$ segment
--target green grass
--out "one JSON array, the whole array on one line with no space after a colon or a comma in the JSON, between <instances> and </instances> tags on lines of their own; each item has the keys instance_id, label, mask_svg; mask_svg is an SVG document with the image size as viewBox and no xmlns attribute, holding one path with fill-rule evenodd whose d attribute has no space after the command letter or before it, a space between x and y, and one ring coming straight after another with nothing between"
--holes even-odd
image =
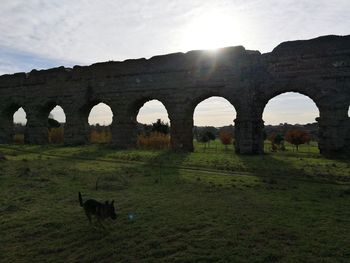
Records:
<instances>
[{"instance_id":1,"label":"green grass","mask_svg":"<svg viewBox=\"0 0 350 263\"><path fill-rule=\"evenodd\" d=\"M269 153L261 156L243 156L234 154L232 147L227 150L217 142L213 142L209 149L203 149L203 145L196 144L196 152L187 154L164 151L135 150L117 151L104 146L94 145L77 147L13 145L0 146L0 152L8 159L0 162L0 262L350 262L350 163L348 158L326 159L319 155L314 146L302 146L299 152L293 152L289 145L286 152ZM78 191L82 192L84 199L93 198L100 200L115 199L118 216L116 221L104 221L107 231L89 225L77 198ZM128 218L129 213L136 215L132 222Z\"/></svg>"}]
</instances>

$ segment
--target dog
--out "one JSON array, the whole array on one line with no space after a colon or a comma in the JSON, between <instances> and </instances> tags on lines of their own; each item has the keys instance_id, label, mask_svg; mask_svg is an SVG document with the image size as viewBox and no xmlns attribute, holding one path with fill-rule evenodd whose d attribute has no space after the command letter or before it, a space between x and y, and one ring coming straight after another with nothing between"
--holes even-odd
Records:
<instances>
[{"instance_id":1,"label":"dog","mask_svg":"<svg viewBox=\"0 0 350 263\"><path fill-rule=\"evenodd\" d=\"M95 216L100 226L104 227L100 221L108 218L112 218L110 219L115 220L117 217L115 210L114 204L114 200L113 199L110 203L107 201L104 203L99 202L93 199L86 200L84 203L80 192L79 193L79 200L80 206L84 208L85 213L91 225L91 221L92 223L91 216L93 215Z\"/></svg>"}]
</instances>

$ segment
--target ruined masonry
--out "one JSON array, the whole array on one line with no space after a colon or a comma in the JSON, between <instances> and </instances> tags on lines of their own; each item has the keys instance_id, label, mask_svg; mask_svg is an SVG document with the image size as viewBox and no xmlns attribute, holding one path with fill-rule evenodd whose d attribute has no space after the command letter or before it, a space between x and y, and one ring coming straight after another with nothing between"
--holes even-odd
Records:
<instances>
[{"instance_id":1,"label":"ruined masonry","mask_svg":"<svg viewBox=\"0 0 350 263\"><path fill-rule=\"evenodd\" d=\"M88 116L92 107L102 101L111 107L115 118L111 126L112 134L112 144L118 148L127 148L136 146L136 117L143 104L149 100L156 99L163 103L168 113L171 124L171 145L174 150L193 151L193 112L198 103L212 96L219 96L228 100L236 108L237 118L233 121L235 126L236 152L244 154L258 154L263 152L263 134L264 124L262 117L264 107L271 98L286 92L298 92L311 98L316 104L320 113L319 122L319 149L321 153L327 155L340 152L350 152L350 121L348 115L350 96L350 35L346 36L326 36L304 41L293 41L280 44L270 53L262 54L258 51L247 50L242 46L222 48L219 52L195 51L158 56L147 59L128 60L121 62L113 62L97 63L90 66L76 66L72 69L62 67L39 71L33 70L29 73L20 73L0 76L0 143L13 143L13 115L21 106L26 111L27 121L25 141L32 144L45 144L48 139L47 121L49 112L57 105L61 106L66 114L65 143L71 145L87 143Z\"/></svg>"}]
</instances>

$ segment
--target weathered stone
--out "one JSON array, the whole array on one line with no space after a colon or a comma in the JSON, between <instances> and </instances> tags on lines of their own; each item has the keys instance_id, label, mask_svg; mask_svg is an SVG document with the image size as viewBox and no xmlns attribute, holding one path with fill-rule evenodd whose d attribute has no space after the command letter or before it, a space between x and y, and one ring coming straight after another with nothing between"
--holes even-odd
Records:
<instances>
[{"instance_id":1,"label":"weathered stone","mask_svg":"<svg viewBox=\"0 0 350 263\"><path fill-rule=\"evenodd\" d=\"M350 36L325 36L310 40L286 42L279 45L271 53L261 54L257 51L250 51L241 46L224 48L218 52L194 51L152 57L148 60L144 59L128 60L121 62L113 62L97 63L90 66L76 66L72 69L62 67L44 70L0 76L0 143L11 143L13 136L13 114L19 107L23 107L27 114L28 123L26 128L25 139L28 143L47 143L47 118L49 113L56 105L60 105L66 113L65 144L82 144L87 142L88 134L88 116L92 107L101 102L108 104L114 113L112 128L112 143L115 147L127 148L136 146L136 118L139 110L145 102L154 99L161 101L167 110L171 124L171 145L174 150L193 151L192 131L193 127L193 112L198 103L212 96L220 96L225 98L236 108L237 116L235 122L236 149L237 153L259 154L263 152L263 127L262 114L265 106L271 98L286 92L298 92L310 97L316 104L320 112L318 120L320 130L319 147L322 154L331 154L350 150L350 124L348 113L350 98Z\"/></svg>"}]
</instances>

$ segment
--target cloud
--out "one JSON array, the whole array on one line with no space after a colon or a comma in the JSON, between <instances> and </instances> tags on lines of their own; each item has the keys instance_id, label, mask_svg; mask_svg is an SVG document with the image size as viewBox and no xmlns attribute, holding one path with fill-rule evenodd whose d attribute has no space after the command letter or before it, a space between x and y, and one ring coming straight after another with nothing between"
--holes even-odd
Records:
<instances>
[{"instance_id":1,"label":"cloud","mask_svg":"<svg viewBox=\"0 0 350 263\"><path fill-rule=\"evenodd\" d=\"M0 14L0 74L61 66L72 66L76 64L86 65L100 61L121 60L129 58L150 57L154 55L188 50L196 47L188 41L187 37L193 33L193 23L210 11L230 17L235 25L227 30L227 37L224 45L243 45L248 49L255 49L265 52L269 52L280 43L287 40L306 39L328 34L337 34L344 35L349 33L350 19L348 12L350 8L350 1L346 0L252 0L248 1L234 0L205 1L201 0L179 0L169 1L157 0L119 1L111 0L98 1L92 0L65 0L57 1L35 0L2 0ZM228 114L215 101L201 110L209 116L214 108L222 114ZM305 111L310 110L302 103L298 103L300 109ZM278 103L288 102L280 100Z\"/></svg>"},{"instance_id":2,"label":"cloud","mask_svg":"<svg viewBox=\"0 0 350 263\"><path fill-rule=\"evenodd\" d=\"M14 49L12 48L4 47L0 45L0 74L9 74L17 72L28 72L34 69L46 69L59 66L57 65L64 65L70 67L76 63L61 59L52 59L39 56L39 55Z\"/></svg>"},{"instance_id":3,"label":"cloud","mask_svg":"<svg viewBox=\"0 0 350 263\"><path fill-rule=\"evenodd\" d=\"M34 0L29 1L17 0L5 0L0 11L0 42L3 50L9 49L54 61L63 63L69 61L85 64L110 60L123 60L129 58L148 57L158 54L180 51L186 51L189 47L184 37L191 34L189 25L200 16L213 10L231 17L239 24L239 32L227 31L226 35L232 35L232 41L227 45L236 45L243 44L248 48L269 51L282 41L301 38L308 38L326 34L346 34L350 25L349 17L346 10L350 10L350 1L344 0L327 1L281 0L229 1L159 1L141 0L137 1L115 0L96 1L90 0L80 0L72 1L66 0L56 1Z\"/></svg>"}]
</instances>

